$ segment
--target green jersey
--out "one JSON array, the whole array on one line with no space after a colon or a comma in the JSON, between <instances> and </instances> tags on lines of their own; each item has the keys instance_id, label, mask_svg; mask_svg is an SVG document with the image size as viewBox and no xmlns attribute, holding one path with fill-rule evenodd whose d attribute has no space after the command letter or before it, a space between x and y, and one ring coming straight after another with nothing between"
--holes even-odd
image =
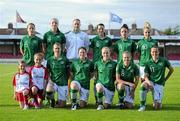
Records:
<instances>
[{"instance_id":1,"label":"green jersey","mask_svg":"<svg viewBox=\"0 0 180 121\"><path fill-rule=\"evenodd\" d=\"M79 59L75 60L74 60L71 65L71 70L73 74L73 80L78 81L84 89L85 89L89 90L90 88L90 83L91 73L93 72L94 66L92 62L90 60L86 59L85 61L82 61Z\"/></svg>"},{"instance_id":2,"label":"green jersey","mask_svg":"<svg viewBox=\"0 0 180 121\"><path fill-rule=\"evenodd\" d=\"M50 74L50 76L51 80L59 86L67 86L68 82L68 76L67 78L68 68L68 64L69 64L67 59L63 56L57 59L53 56L52 56L48 59L47 64L47 68Z\"/></svg>"},{"instance_id":3,"label":"green jersey","mask_svg":"<svg viewBox=\"0 0 180 121\"><path fill-rule=\"evenodd\" d=\"M115 61L109 60L106 62L105 62L101 59L102 60L97 60L99 61L95 62L95 70L97 73L97 78L96 82L99 83L103 84L105 88L106 87L108 90L112 91L115 91L114 80L115 82L115 77L116 63Z\"/></svg>"},{"instance_id":4,"label":"green jersey","mask_svg":"<svg viewBox=\"0 0 180 121\"><path fill-rule=\"evenodd\" d=\"M147 40L147 39L144 38L138 42L137 46L137 50L140 54L140 58L139 63L140 66L145 66L146 62L150 60L151 58L151 53L150 55L151 51L151 48L156 45L157 46L158 45L156 40L152 39Z\"/></svg>"},{"instance_id":5,"label":"green jersey","mask_svg":"<svg viewBox=\"0 0 180 121\"><path fill-rule=\"evenodd\" d=\"M32 37L28 35L25 36L25 38L24 36L20 42L20 47L24 53L23 58L22 58L28 66L33 66L34 64L34 54L39 53L37 52L42 52L42 41L39 37L35 36L32 36Z\"/></svg>"},{"instance_id":6,"label":"green jersey","mask_svg":"<svg viewBox=\"0 0 180 121\"><path fill-rule=\"evenodd\" d=\"M114 46L114 50L118 55L117 61L120 62L122 62L122 55L124 51L127 51L132 54L133 53L136 51L136 45L134 41L130 39L124 40L125 39L121 39L117 41Z\"/></svg>"},{"instance_id":7,"label":"green jersey","mask_svg":"<svg viewBox=\"0 0 180 121\"><path fill-rule=\"evenodd\" d=\"M57 42L61 44L62 45L66 43L66 39L64 34L60 32L55 33L50 30L51 31L47 31L49 32L45 33L43 40L43 43L46 44L47 49L46 47L46 53L45 58L47 59L52 56L53 56L53 45Z\"/></svg>"},{"instance_id":8,"label":"green jersey","mask_svg":"<svg viewBox=\"0 0 180 121\"><path fill-rule=\"evenodd\" d=\"M91 45L90 46L93 50L93 62L95 62L100 59L101 51L102 48L105 47L111 47L112 43L112 40L108 37L107 36L103 39L102 39L98 36L94 37L91 41Z\"/></svg>"},{"instance_id":9,"label":"green jersey","mask_svg":"<svg viewBox=\"0 0 180 121\"><path fill-rule=\"evenodd\" d=\"M116 74L119 74L121 79L128 82L133 83L134 83L134 78L137 76L139 76L139 70L136 64L132 63L128 66L130 67L124 67L126 66L122 63L119 63L116 68Z\"/></svg>"},{"instance_id":10,"label":"green jersey","mask_svg":"<svg viewBox=\"0 0 180 121\"><path fill-rule=\"evenodd\" d=\"M164 85L165 83L165 71L166 67L169 68L170 66L170 62L166 59L162 57L159 57L158 61L156 62L153 61L153 59L151 59L146 63L145 68L145 74L148 75L149 80L155 83L160 85Z\"/></svg>"}]
</instances>

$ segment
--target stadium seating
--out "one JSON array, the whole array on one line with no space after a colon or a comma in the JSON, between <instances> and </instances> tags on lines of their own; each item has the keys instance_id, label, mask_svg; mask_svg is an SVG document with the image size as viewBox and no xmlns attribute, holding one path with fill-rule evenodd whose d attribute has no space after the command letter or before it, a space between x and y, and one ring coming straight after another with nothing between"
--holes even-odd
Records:
<instances>
[{"instance_id":1,"label":"stadium seating","mask_svg":"<svg viewBox=\"0 0 180 121\"><path fill-rule=\"evenodd\" d=\"M169 56L167 58L170 60L180 60L180 53L172 53L167 55Z\"/></svg>"},{"instance_id":2,"label":"stadium seating","mask_svg":"<svg viewBox=\"0 0 180 121\"><path fill-rule=\"evenodd\" d=\"M16 58L14 59L22 58L22 55L21 54L15 55L14 55L10 53L0 53L0 58L3 59L11 59Z\"/></svg>"}]
</instances>

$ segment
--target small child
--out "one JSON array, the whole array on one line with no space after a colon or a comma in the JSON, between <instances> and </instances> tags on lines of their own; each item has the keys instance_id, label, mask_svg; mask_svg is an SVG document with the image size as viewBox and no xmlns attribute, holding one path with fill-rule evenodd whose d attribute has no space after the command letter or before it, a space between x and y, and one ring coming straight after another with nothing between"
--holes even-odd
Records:
<instances>
[{"instance_id":1,"label":"small child","mask_svg":"<svg viewBox=\"0 0 180 121\"><path fill-rule=\"evenodd\" d=\"M24 61L21 60L20 62L19 60L18 73L15 74L13 79L14 93L14 99L15 99L19 102L20 108L23 108L21 109L25 110L29 108L28 103L28 101L30 86L31 83L29 74L25 71L25 65L26 65Z\"/></svg>"},{"instance_id":2,"label":"small child","mask_svg":"<svg viewBox=\"0 0 180 121\"><path fill-rule=\"evenodd\" d=\"M48 77L47 69L41 64L42 62L42 60L43 58L41 53L37 53L34 55L34 59L35 65L30 68L30 77L32 81L32 86L31 88L32 96L34 99L34 104L35 108L40 108L42 106L42 102L45 95L45 91L47 83Z\"/></svg>"}]
</instances>

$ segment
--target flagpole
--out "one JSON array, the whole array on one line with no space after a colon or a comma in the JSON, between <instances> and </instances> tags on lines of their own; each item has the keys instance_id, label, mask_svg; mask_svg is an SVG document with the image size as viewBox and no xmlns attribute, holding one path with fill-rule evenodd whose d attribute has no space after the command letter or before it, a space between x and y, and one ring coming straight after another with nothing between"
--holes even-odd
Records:
<instances>
[{"instance_id":1,"label":"flagpole","mask_svg":"<svg viewBox=\"0 0 180 121\"><path fill-rule=\"evenodd\" d=\"M15 23L15 36L17 33L17 10L16 10Z\"/></svg>"}]
</instances>

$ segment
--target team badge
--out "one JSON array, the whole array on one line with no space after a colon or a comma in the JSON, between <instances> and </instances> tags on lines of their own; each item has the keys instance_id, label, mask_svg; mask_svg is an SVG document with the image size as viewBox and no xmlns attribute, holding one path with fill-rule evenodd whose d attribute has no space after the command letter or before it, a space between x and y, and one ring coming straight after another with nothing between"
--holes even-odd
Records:
<instances>
[{"instance_id":1,"label":"team badge","mask_svg":"<svg viewBox=\"0 0 180 121\"><path fill-rule=\"evenodd\" d=\"M100 42L98 40L96 43L96 47L100 47Z\"/></svg>"}]
</instances>

